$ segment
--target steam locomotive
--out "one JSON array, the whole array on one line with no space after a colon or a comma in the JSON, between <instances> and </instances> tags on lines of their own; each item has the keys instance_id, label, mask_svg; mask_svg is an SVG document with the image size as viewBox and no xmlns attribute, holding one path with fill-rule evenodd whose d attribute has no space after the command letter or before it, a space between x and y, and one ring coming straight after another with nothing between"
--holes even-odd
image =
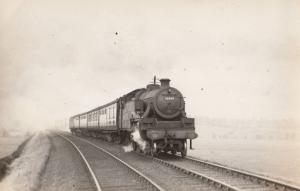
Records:
<instances>
[{"instance_id":1,"label":"steam locomotive","mask_svg":"<svg viewBox=\"0 0 300 191\"><path fill-rule=\"evenodd\" d=\"M146 88L137 89L111 102L84 113L73 116L69 119L69 125L70 131L74 134L82 134L95 137L102 137L109 141L113 141L121 144L128 143L132 144L134 150L142 150L146 153L156 156L161 152L170 152L173 154L180 152L182 157L185 157L187 152L187 139L191 140L197 137L195 131L194 118L190 118L186 117L184 99L181 93L175 88L170 86L170 79L161 79L159 85L154 77L153 83L147 85ZM138 131L145 144L145 148L141 149L140 145L132 138L132 132Z\"/></svg>"}]
</instances>

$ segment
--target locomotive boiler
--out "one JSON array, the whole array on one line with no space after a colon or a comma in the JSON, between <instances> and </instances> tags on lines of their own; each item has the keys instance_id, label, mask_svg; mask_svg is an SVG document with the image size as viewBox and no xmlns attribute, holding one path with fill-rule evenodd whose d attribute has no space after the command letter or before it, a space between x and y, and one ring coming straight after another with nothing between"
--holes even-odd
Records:
<instances>
[{"instance_id":1,"label":"locomotive boiler","mask_svg":"<svg viewBox=\"0 0 300 191\"><path fill-rule=\"evenodd\" d=\"M180 152L183 157L187 154L187 139L191 140L196 138L194 119L186 117L185 108L185 103L184 98L180 91L175 88L170 86L170 79L161 79L159 85L154 77L153 84L148 84L146 88L137 89L119 98L112 102L81 114L76 115L70 118L70 129L72 133L79 134L77 133L98 137L103 137L109 141L115 141L119 143L130 142L135 150L139 149L154 156L161 152L170 152L173 154ZM131 134L137 130L145 143L145 148L140 148L140 145L133 139Z\"/></svg>"}]
</instances>

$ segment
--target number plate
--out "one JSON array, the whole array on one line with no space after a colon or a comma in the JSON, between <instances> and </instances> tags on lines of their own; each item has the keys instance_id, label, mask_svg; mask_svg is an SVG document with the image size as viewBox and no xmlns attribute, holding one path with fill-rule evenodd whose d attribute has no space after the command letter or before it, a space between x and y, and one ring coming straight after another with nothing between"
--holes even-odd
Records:
<instances>
[{"instance_id":1,"label":"number plate","mask_svg":"<svg viewBox=\"0 0 300 191\"><path fill-rule=\"evenodd\" d=\"M175 97L171 96L167 96L163 98L167 101L171 101L175 99Z\"/></svg>"}]
</instances>

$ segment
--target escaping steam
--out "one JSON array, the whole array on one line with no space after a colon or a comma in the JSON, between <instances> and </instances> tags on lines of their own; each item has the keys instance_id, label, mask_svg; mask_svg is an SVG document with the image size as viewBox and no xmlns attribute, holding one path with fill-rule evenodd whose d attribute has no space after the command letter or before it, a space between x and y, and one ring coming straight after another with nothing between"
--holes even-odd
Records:
<instances>
[{"instance_id":1,"label":"escaping steam","mask_svg":"<svg viewBox=\"0 0 300 191\"><path fill-rule=\"evenodd\" d=\"M146 147L146 141L143 139L142 138L138 129L139 128L135 128L135 130L131 133L133 141L134 141L139 145L140 149L144 151Z\"/></svg>"},{"instance_id":2,"label":"escaping steam","mask_svg":"<svg viewBox=\"0 0 300 191\"><path fill-rule=\"evenodd\" d=\"M135 127L133 132L131 134L132 140L138 144L139 147L143 152L146 148L147 143L141 136L139 130L137 127ZM129 152L133 151L133 147L131 142L129 145L123 147L123 148L125 152Z\"/></svg>"},{"instance_id":3,"label":"escaping steam","mask_svg":"<svg viewBox=\"0 0 300 191\"><path fill-rule=\"evenodd\" d=\"M129 145L125 146L123 146L123 148L125 152L129 152L133 151L133 147L131 142Z\"/></svg>"}]
</instances>

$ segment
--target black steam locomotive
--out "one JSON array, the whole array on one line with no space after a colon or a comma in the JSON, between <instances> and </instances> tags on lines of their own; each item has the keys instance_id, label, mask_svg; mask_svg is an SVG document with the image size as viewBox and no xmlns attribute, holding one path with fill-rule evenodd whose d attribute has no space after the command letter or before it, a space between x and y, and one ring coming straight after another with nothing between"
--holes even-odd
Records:
<instances>
[{"instance_id":1,"label":"black steam locomotive","mask_svg":"<svg viewBox=\"0 0 300 191\"><path fill-rule=\"evenodd\" d=\"M170 152L173 154L180 152L182 157L186 156L187 150L187 139L191 140L196 138L197 134L195 133L194 118L187 118L185 111L185 103L182 94L176 89L169 85L170 79L160 79L160 85L156 83L155 77L153 84L148 84L146 88L137 89L109 103L84 113L79 114L71 117L69 121L69 126L72 133L104 138L109 141L114 141L120 143L131 142L135 151L141 147L135 142L131 134L137 130L145 143L144 152L154 156L161 152Z\"/></svg>"}]
</instances>

